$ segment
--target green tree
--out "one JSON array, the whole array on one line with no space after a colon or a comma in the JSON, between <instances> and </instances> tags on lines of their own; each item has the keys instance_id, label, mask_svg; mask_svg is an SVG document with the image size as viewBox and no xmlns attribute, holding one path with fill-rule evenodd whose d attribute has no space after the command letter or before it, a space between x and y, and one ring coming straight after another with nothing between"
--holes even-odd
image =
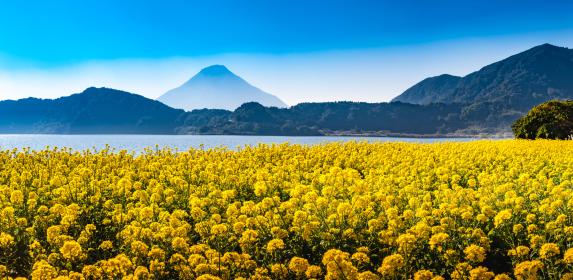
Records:
<instances>
[{"instance_id":1,"label":"green tree","mask_svg":"<svg viewBox=\"0 0 573 280\"><path fill-rule=\"evenodd\" d=\"M527 139L536 139L540 138L545 139L572 139L573 133L573 101L564 101L552 100L536 106L530 110L527 114L516 121L511 127L516 138Z\"/></svg>"}]
</instances>

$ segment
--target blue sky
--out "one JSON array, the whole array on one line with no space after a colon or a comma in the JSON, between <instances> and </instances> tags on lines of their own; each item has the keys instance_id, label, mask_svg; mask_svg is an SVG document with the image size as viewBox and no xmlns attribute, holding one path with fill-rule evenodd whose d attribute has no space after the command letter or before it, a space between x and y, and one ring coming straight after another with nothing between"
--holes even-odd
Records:
<instances>
[{"instance_id":1,"label":"blue sky","mask_svg":"<svg viewBox=\"0 0 573 280\"><path fill-rule=\"evenodd\" d=\"M112 86L154 97L183 82L199 69L212 63L223 63L255 85L280 97L290 104L306 101L353 100L377 102L388 100L422 77L444 73L464 75L498 59L544 42L573 47L573 1L486 0L476 1L443 0L433 1L296 0L284 1L263 0L155 1L70 0L38 1L0 1L0 99L30 96L49 97L67 95L86 86Z\"/></svg>"}]
</instances>

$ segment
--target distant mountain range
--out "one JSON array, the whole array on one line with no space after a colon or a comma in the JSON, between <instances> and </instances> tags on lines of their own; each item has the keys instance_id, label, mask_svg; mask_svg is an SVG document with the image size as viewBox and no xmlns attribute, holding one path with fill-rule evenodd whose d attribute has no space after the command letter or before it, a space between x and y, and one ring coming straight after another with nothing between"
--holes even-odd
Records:
<instances>
[{"instance_id":1,"label":"distant mountain range","mask_svg":"<svg viewBox=\"0 0 573 280\"><path fill-rule=\"evenodd\" d=\"M287 107L287 105L275 96L265 92L253 86L232 72L222 65L214 65L203 69L188 81L178 88L169 91L156 100L160 101L172 107L188 110L209 108L207 109L219 109L234 110L244 103L251 102L256 102L265 106L280 107Z\"/></svg>"},{"instance_id":2,"label":"distant mountain range","mask_svg":"<svg viewBox=\"0 0 573 280\"><path fill-rule=\"evenodd\" d=\"M464 77L445 75L425 79L404 92L389 103L366 103L346 102L304 103L288 108L279 100L251 86L222 66L207 67L181 87L170 92L158 99L172 106L134 94L107 88L88 88L84 92L52 100L31 98L14 101L0 101L0 133L76 133L208 134L285 135L356 135L464 135L509 133L511 123L535 105L551 99L573 99L573 50L545 44L531 49L485 67ZM172 108L232 108L235 110L215 109L199 109L186 111ZM244 102L257 97L259 102Z\"/></svg>"}]
</instances>

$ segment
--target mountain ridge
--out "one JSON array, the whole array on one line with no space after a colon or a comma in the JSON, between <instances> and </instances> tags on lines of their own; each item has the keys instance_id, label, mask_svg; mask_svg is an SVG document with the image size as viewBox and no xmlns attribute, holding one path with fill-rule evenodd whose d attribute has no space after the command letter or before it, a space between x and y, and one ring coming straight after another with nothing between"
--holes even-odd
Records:
<instances>
[{"instance_id":1,"label":"mountain ridge","mask_svg":"<svg viewBox=\"0 0 573 280\"><path fill-rule=\"evenodd\" d=\"M128 134L135 133L170 134L175 129L177 119L185 111L171 108L160 102L135 94L114 89L89 87L82 92L54 99L27 98L25 99L0 101L0 132L5 133L53 133L74 134L97 133L123 133Z\"/></svg>"},{"instance_id":2,"label":"mountain ridge","mask_svg":"<svg viewBox=\"0 0 573 280\"><path fill-rule=\"evenodd\" d=\"M448 74L441 74L441 75L425 78L425 79L409 88L403 93L397 97L392 100L393 102L397 101L414 104L425 105L432 103L437 103L434 99L436 94L441 94L448 91L452 91L462 77L452 75Z\"/></svg>"},{"instance_id":3,"label":"mountain ridge","mask_svg":"<svg viewBox=\"0 0 573 280\"><path fill-rule=\"evenodd\" d=\"M444 87L440 87L439 79L442 75L425 79L408 89L392 100L423 105L431 103L459 103L468 104L488 102L505 102L511 106L517 108L521 111L526 110L537 104L552 99L573 98L573 49L551 45L546 43L529 49L483 67L478 70L460 78L457 82L448 84Z\"/></svg>"}]
</instances>

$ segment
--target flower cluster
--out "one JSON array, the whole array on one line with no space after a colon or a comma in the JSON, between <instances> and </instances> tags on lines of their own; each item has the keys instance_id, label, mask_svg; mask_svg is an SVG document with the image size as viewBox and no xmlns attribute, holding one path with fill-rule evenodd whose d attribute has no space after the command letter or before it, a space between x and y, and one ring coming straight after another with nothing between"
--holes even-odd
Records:
<instances>
[{"instance_id":1,"label":"flower cluster","mask_svg":"<svg viewBox=\"0 0 573 280\"><path fill-rule=\"evenodd\" d=\"M0 278L63 279L368 279L573 279L573 143L569 141L528 141L504 140L433 144L349 142L307 146L283 144L240 148L234 151L221 148L180 152L168 150L147 150L140 154L109 150L73 152L69 149L23 150L0 151Z\"/></svg>"}]
</instances>

